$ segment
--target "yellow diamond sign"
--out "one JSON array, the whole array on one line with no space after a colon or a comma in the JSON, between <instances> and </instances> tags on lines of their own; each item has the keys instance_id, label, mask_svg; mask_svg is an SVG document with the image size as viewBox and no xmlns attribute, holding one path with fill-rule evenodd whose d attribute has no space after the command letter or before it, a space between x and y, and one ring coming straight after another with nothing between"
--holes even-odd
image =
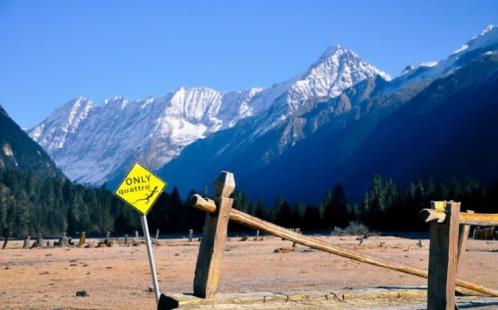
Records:
<instances>
[{"instance_id":1,"label":"yellow diamond sign","mask_svg":"<svg viewBox=\"0 0 498 310\"><path fill-rule=\"evenodd\" d=\"M146 215L162 192L168 184L162 180L140 164L135 163L121 183L115 191L114 194L136 209L143 215Z\"/></svg>"}]
</instances>

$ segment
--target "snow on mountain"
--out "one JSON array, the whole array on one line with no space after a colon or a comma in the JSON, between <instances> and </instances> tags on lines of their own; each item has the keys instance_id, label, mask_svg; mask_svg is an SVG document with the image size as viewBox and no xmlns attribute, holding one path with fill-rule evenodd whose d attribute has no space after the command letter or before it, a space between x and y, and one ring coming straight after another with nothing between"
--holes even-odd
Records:
<instances>
[{"instance_id":1,"label":"snow on mountain","mask_svg":"<svg viewBox=\"0 0 498 310\"><path fill-rule=\"evenodd\" d=\"M338 45L329 47L320 57L317 62L310 67L307 72L303 74L300 79L293 83L289 89L288 96L289 111L294 112L299 108L299 104L309 98L332 98L338 96L344 89L348 88L365 79L374 77L378 75L389 81L391 77L386 73L361 60L357 54Z\"/></svg>"},{"instance_id":2,"label":"snow on mountain","mask_svg":"<svg viewBox=\"0 0 498 310\"><path fill-rule=\"evenodd\" d=\"M43 122L28 132L32 138L45 148L59 166L70 179L84 183L101 184L123 171L130 162L138 160L155 170L162 167L181 152L184 147L215 132L236 126L241 119L255 117L256 129L250 134L260 134L268 130L308 104L314 104L337 96L344 90L363 80L377 76L390 79L388 75L360 59L358 55L351 51L338 46L332 46L326 50L308 70L294 78L266 89L256 88L241 91L221 92L208 88L180 88L164 97L152 97L142 100L131 101L122 97L112 97L99 106L84 98L78 98L69 102L57 110Z\"/></svg>"},{"instance_id":3,"label":"snow on mountain","mask_svg":"<svg viewBox=\"0 0 498 310\"><path fill-rule=\"evenodd\" d=\"M402 71L401 75L404 75L409 73L419 68L430 68L435 66L440 62L436 61L426 61L428 62L424 62L414 65L409 65Z\"/></svg>"},{"instance_id":4,"label":"snow on mountain","mask_svg":"<svg viewBox=\"0 0 498 310\"><path fill-rule=\"evenodd\" d=\"M452 55L456 55L461 54L464 52L468 52L479 48L483 48L492 44L496 44L498 41L498 25L489 25L484 29L477 35L458 49L454 51Z\"/></svg>"},{"instance_id":5,"label":"snow on mountain","mask_svg":"<svg viewBox=\"0 0 498 310\"><path fill-rule=\"evenodd\" d=\"M404 84L412 84L421 81L430 81L436 78L446 77L467 63L469 59L474 59L477 53L483 54L498 50L498 25L489 25L477 35L457 49L447 58L441 61L432 61L413 66L409 66L403 70L401 78L404 79Z\"/></svg>"},{"instance_id":6,"label":"snow on mountain","mask_svg":"<svg viewBox=\"0 0 498 310\"><path fill-rule=\"evenodd\" d=\"M82 121L84 121L95 106L93 102L83 97L79 97L68 102L54 112L41 124L32 130L30 133L31 138L40 144L45 148L50 150L64 147L67 136L76 132Z\"/></svg>"},{"instance_id":7,"label":"snow on mountain","mask_svg":"<svg viewBox=\"0 0 498 310\"><path fill-rule=\"evenodd\" d=\"M334 45L327 48L318 59L318 60L309 67L307 71L285 82L277 84L272 87L261 92L255 99L259 106L264 107L263 111L270 110L266 113L261 113L255 122L259 124L253 131L252 137L260 135L264 133L285 121L289 116L298 112L304 107L326 101L339 95L346 89L366 79L380 76L387 81L392 78L387 74L364 61L355 53L338 45Z\"/></svg>"},{"instance_id":8,"label":"snow on mountain","mask_svg":"<svg viewBox=\"0 0 498 310\"><path fill-rule=\"evenodd\" d=\"M70 179L85 183L101 184L131 161L137 160L142 162L153 169L160 167L177 155L185 146L218 130L233 126L239 119L252 115L254 108L250 101L261 89L222 93L209 88L181 88L163 97L152 97L142 100L131 101L123 97L113 97L106 100L102 106L95 106L90 100L78 98L69 102L57 110L43 122L28 132L32 138L45 148L58 165Z\"/></svg>"}]
</instances>

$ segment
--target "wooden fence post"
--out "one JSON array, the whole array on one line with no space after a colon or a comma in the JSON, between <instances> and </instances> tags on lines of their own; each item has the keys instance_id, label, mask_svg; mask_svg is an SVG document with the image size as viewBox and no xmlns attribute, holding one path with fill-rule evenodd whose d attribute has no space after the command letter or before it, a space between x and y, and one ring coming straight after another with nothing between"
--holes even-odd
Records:
<instances>
[{"instance_id":1,"label":"wooden fence post","mask_svg":"<svg viewBox=\"0 0 498 310\"><path fill-rule=\"evenodd\" d=\"M235 188L235 183L233 173L222 171L218 177L214 180L214 186L218 195L215 200L217 205L217 211L213 214L207 214L205 222L203 234L199 250L194 279L194 295L198 297L205 298L214 297L218 288L221 258L223 254L225 242L227 238L227 233L228 223L233 201L229 196Z\"/></svg>"},{"instance_id":2,"label":"wooden fence post","mask_svg":"<svg viewBox=\"0 0 498 310\"><path fill-rule=\"evenodd\" d=\"M29 244L31 239L31 235L28 234L25 239L23 243L23 249L27 249L29 248Z\"/></svg>"},{"instance_id":3,"label":"wooden fence post","mask_svg":"<svg viewBox=\"0 0 498 310\"><path fill-rule=\"evenodd\" d=\"M193 240L193 229L189 229L189 242L192 242Z\"/></svg>"},{"instance_id":4,"label":"wooden fence post","mask_svg":"<svg viewBox=\"0 0 498 310\"><path fill-rule=\"evenodd\" d=\"M160 231L159 229L156 229L155 242L156 243L157 243L159 239Z\"/></svg>"},{"instance_id":5,"label":"wooden fence post","mask_svg":"<svg viewBox=\"0 0 498 310\"><path fill-rule=\"evenodd\" d=\"M81 231L80 234L78 246L80 247L84 246L84 245L86 242L86 233L85 231Z\"/></svg>"},{"instance_id":6,"label":"wooden fence post","mask_svg":"<svg viewBox=\"0 0 498 310\"><path fill-rule=\"evenodd\" d=\"M457 266L457 270L458 270L462 258L466 250L467 246L468 239L470 231L470 225L460 225L460 230L458 242L458 247ZM475 212L468 209L467 213L472 214Z\"/></svg>"},{"instance_id":7,"label":"wooden fence post","mask_svg":"<svg viewBox=\"0 0 498 310\"><path fill-rule=\"evenodd\" d=\"M111 235L111 231L106 231L106 237L104 241L104 243L107 247L111 247L112 246Z\"/></svg>"},{"instance_id":8,"label":"wooden fence post","mask_svg":"<svg viewBox=\"0 0 498 310\"><path fill-rule=\"evenodd\" d=\"M128 244L128 234L125 234L124 239L124 246L126 246L127 248Z\"/></svg>"},{"instance_id":9,"label":"wooden fence post","mask_svg":"<svg viewBox=\"0 0 498 310\"><path fill-rule=\"evenodd\" d=\"M59 246L57 247L64 247L66 242L66 233L64 232L62 236L59 240L57 245Z\"/></svg>"},{"instance_id":10,"label":"wooden fence post","mask_svg":"<svg viewBox=\"0 0 498 310\"><path fill-rule=\"evenodd\" d=\"M254 237L254 241L259 241L259 234L260 234L259 230L256 230L256 236Z\"/></svg>"},{"instance_id":11,"label":"wooden fence post","mask_svg":"<svg viewBox=\"0 0 498 310\"><path fill-rule=\"evenodd\" d=\"M12 236L12 231L10 229L6 228L3 229L4 242L2 248L3 249L5 249L11 236Z\"/></svg>"},{"instance_id":12,"label":"wooden fence post","mask_svg":"<svg viewBox=\"0 0 498 310\"><path fill-rule=\"evenodd\" d=\"M447 215L444 223L431 222L430 227L429 271L428 284L428 295L427 308L430 310L455 310L455 285L457 265L459 225L460 202L446 202L444 208Z\"/></svg>"},{"instance_id":13,"label":"wooden fence post","mask_svg":"<svg viewBox=\"0 0 498 310\"><path fill-rule=\"evenodd\" d=\"M39 248L42 248L43 246L43 237L41 233L39 233L37 241L37 246L35 247Z\"/></svg>"}]
</instances>

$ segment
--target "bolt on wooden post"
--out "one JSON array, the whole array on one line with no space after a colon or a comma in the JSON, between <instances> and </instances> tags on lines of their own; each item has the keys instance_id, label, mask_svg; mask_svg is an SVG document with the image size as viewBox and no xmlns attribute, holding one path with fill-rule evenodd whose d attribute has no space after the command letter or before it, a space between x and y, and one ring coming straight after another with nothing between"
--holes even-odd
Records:
<instances>
[{"instance_id":1,"label":"bolt on wooden post","mask_svg":"<svg viewBox=\"0 0 498 310\"><path fill-rule=\"evenodd\" d=\"M228 223L233 202L229 197L235 188L235 183L233 173L222 171L219 176L215 179L214 184L217 196L215 200L217 207L215 214L207 214L197 260L194 281L194 295L198 297L205 298L214 297L218 288L220 272L220 265L227 236Z\"/></svg>"},{"instance_id":2,"label":"bolt on wooden post","mask_svg":"<svg viewBox=\"0 0 498 310\"><path fill-rule=\"evenodd\" d=\"M446 214L446 218L443 223L431 222L430 227L429 271L428 284L428 295L427 308L430 310L438 310L442 309L451 310L455 309L455 285L458 255L459 226L460 206L460 202L433 202L432 205L436 210L443 209Z\"/></svg>"}]
</instances>

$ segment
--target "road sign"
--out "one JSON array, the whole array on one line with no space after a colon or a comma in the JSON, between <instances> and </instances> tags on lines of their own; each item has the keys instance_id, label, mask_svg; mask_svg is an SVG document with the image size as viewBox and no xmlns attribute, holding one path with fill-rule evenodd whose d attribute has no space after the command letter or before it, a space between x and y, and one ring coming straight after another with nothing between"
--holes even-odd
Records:
<instances>
[{"instance_id":1,"label":"road sign","mask_svg":"<svg viewBox=\"0 0 498 310\"><path fill-rule=\"evenodd\" d=\"M160 292L159 286L150 237L148 228L146 215L167 185L167 183L162 180L146 168L139 163L135 163L121 183L115 191L114 194L136 209L141 215L141 220L147 248L149 262L156 300L157 303L159 303L161 293Z\"/></svg>"},{"instance_id":2,"label":"road sign","mask_svg":"<svg viewBox=\"0 0 498 310\"><path fill-rule=\"evenodd\" d=\"M168 184L162 180L146 168L139 163L135 163L121 183L115 191L114 194L136 209L141 214L145 216Z\"/></svg>"}]
</instances>

